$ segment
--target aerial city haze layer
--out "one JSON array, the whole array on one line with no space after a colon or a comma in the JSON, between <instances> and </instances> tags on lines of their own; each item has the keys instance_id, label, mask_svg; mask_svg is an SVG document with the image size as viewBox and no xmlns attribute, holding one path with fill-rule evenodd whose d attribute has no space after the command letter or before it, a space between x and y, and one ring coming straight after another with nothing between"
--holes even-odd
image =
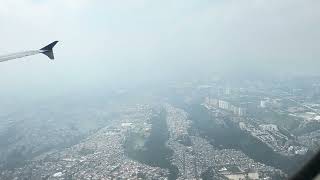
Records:
<instances>
[{"instance_id":1,"label":"aerial city haze layer","mask_svg":"<svg viewBox=\"0 0 320 180\"><path fill-rule=\"evenodd\" d=\"M74 94L74 98L61 97L50 99L50 105L39 101L18 106L8 99L1 104L6 111L1 111L0 142L0 160L1 178L6 179L111 179L115 178L126 179L253 179L286 179L295 172L318 150L320 141L320 98L320 78L308 78L277 81L246 80L244 84L228 79L213 77L212 80L202 80L179 83L168 83L160 88L148 87L142 89L121 89L109 91L96 90L93 94Z\"/></svg>"}]
</instances>

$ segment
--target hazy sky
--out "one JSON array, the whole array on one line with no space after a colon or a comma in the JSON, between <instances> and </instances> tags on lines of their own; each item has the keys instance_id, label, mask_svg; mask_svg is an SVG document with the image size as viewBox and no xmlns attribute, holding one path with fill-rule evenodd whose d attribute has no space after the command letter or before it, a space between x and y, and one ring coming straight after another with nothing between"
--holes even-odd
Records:
<instances>
[{"instance_id":1,"label":"hazy sky","mask_svg":"<svg viewBox=\"0 0 320 180\"><path fill-rule=\"evenodd\" d=\"M8 53L22 50L37 49L55 40L61 41L55 48L56 61L51 62L45 56L41 55L26 58L22 60L11 61L0 64L0 80L2 93L13 90L29 92L38 90L45 91L71 91L77 88L91 87L117 82L133 84L137 82L193 76L202 72L226 72L231 73L250 72L317 73L320 66L320 0L314 0L175 0L68 0L0 0L0 54Z\"/></svg>"}]
</instances>

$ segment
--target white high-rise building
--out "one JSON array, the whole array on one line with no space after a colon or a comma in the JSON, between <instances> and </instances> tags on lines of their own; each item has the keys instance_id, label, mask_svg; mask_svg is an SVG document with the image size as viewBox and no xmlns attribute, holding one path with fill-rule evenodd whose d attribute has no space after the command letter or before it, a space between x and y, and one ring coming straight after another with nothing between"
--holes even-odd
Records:
<instances>
[{"instance_id":1,"label":"white high-rise building","mask_svg":"<svg viewBox=\"0 0 320 180\"><path fill-rule=\"evenodd\" d=\"M229 103L225 101L221 100L219 100L218 105L219 103L219 108L226 110L230 109L229 108Z\"/></svg>"},{"instance_id":2,"label":"white high-rise building","mask_svg":"<svg viewBox=\"0 0 320 180\"><path fill-rule=\"evenodd\" d=\"M266 108L267 101L265 100L261 100L260 105L261 108Z\"/></svg>"}]
</instances>

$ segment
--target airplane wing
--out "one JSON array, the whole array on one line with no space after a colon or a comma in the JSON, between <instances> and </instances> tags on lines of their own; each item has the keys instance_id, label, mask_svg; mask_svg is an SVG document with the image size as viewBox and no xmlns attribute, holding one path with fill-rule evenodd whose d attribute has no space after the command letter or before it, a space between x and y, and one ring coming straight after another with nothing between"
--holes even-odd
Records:
<instances>
[{"instance_id":1,"label":"airplane wing","mask_svg":"<svg viewBox=\"0 0 320 180\"><path fill-rule=\"evenodd\" d=\"M44 47L39 50L26 51L22 52L14 53L6 55L0 56L0 62L8 61L11 60L19 58L22 58L28 56L39 54L41 53L46 55L47 56L52 60L54 59L53 48L58 42L59 41L54 41L54 42Z\"/></svg>"}]
</instances>

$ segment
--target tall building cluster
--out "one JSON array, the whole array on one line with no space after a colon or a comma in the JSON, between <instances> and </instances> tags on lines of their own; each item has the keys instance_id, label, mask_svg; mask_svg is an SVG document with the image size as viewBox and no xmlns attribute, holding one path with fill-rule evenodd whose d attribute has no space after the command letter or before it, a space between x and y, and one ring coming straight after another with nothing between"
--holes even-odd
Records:
<instances>
[{"instance_id":1,"label":"tall building cluster","mask_svg":"<svg viewBox=\"0 0 320 180\"><path fill-rule=\"evenodd\" d=\"M207 102L205 103L211 106L225 110L231 112L235 115L240 116L245 116L246 114L246 108L239 107L232 104L227 101L211 98L207 97L205 101Z\"/></svg>"}]
</instances>

